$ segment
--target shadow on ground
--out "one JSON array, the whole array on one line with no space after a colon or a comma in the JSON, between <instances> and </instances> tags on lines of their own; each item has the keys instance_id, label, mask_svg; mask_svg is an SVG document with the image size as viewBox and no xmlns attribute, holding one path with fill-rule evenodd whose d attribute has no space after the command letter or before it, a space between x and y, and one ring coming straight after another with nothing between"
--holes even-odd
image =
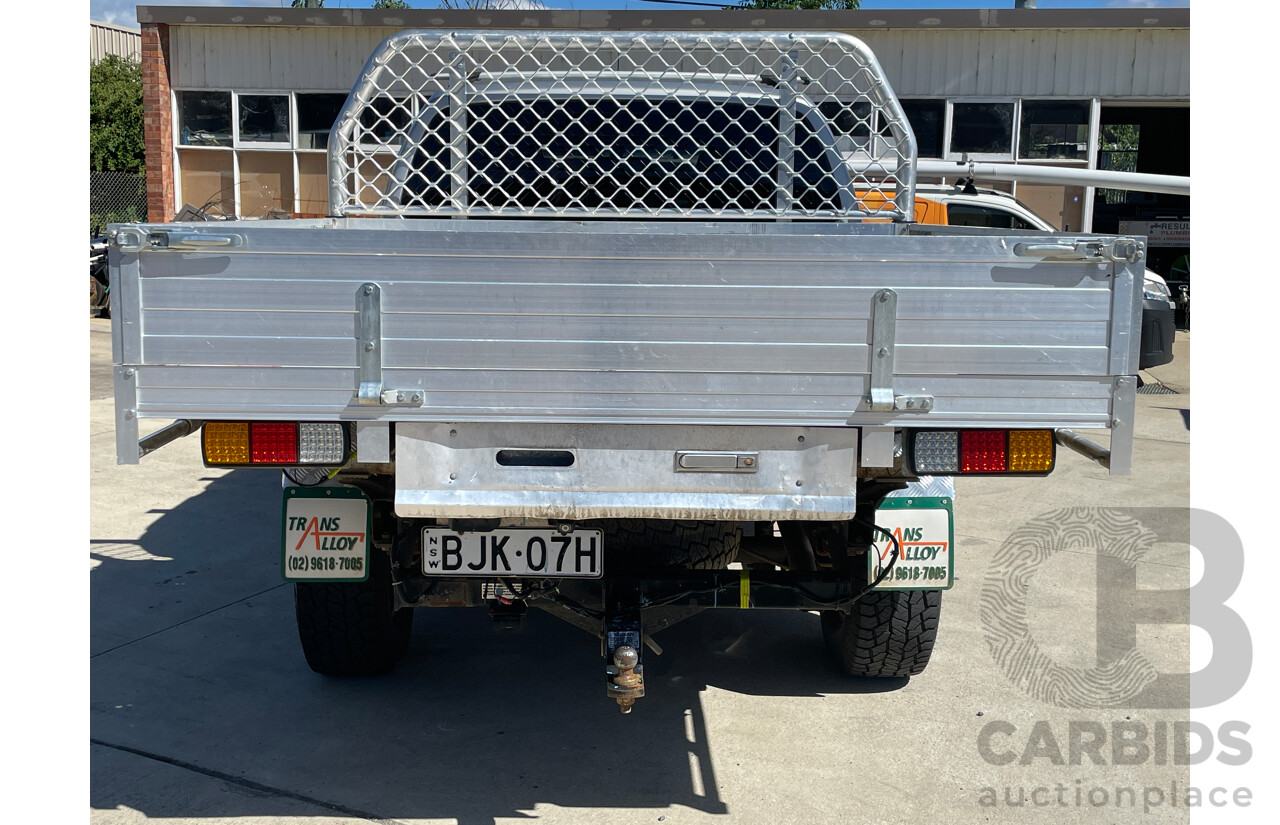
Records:
<instances>
[{"instance_id":1,"label":"shadow on ground","mask_svg":"<svg viewBox=\"0 0 1280 825\"><path fill-rule=\"evenodd\" d=\"M646 658L648 696L626 717L605 696L598 640L539 611L532 611L520 634L496 634L481 609L419 610L407 659L390 677L336 681L309 672L295 638L291 589L279 581L277 480L273 473L240 470L211 481L206 491L161 516L136 543L134 558L105 557L91 573L95 650L92 662L92 809L134 808L151 818L281 816L285 800L317 805L326 812L373 818L455 818L461 823L486 823L546 804L576 808L664 808L677 804L713 814L730 814L720 797L702 701L709 687L751 695L804 697L892 690L907 682L848 679L825 657L817 616L808 613L708 611L657 636L665 654ZM175 768L230 783L232 792L208 796L195 812L180 793L158 795L148 790L147 774Z\"/></svg>"}]
</instances>

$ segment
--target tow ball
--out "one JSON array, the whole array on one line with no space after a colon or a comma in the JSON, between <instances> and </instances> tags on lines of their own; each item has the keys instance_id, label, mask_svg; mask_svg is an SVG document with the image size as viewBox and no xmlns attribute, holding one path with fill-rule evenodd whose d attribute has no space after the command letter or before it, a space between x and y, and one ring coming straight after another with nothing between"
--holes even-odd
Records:
<instances>
[{"instance_id":1,"label":"tow ball","mask_svg":"<svg viewBox=\"0 0 1280 825\"><path fill-rule=\"evenodd\" d=\"M616 700L622 714L629 714L632 710L635 700L644 696L643 666L639 664L639 652L633 647L626 644L617 648L613 654L612 664L605 668L609 679L606 686L608 695Z\"/></svg>"}]
</instances>

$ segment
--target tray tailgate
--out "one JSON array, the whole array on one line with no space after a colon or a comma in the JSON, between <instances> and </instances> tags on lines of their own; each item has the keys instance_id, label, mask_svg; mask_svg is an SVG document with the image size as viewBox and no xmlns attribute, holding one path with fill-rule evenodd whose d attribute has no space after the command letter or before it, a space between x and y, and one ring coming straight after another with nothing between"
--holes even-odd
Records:
<instances>
[{"instance_id":1,"label":"tray tailgate","mask_svg":"<svg viewBox=\"0 0 1280 825\"><path fill-rule=\"evenodd\" d=\"M1114 377L1136 371L1135 278L1142 266L1017 258L1011 251L1016 238L993 235L903 235L892 225L570 223L546 221L389 221L341 220L147 226L152 231L234 232L239 245L219 250L112 252L118 424L136 417L689 424L1106 427L1110 422ZM872 299L885 286L898 292L894 393L935 396L929 414L867 412ZM384 386L425 391L421 408L358 406L356 291L368 281L381 286Z\"/></svg>"}]
</instances>

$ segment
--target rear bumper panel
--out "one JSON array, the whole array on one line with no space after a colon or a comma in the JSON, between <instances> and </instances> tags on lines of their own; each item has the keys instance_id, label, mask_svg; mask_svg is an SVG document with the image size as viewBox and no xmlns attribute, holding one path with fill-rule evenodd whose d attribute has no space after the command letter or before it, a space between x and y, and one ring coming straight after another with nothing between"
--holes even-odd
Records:
<instances>
[{"instance_id":1,"label":"rear bumper panel","mask_svg":"<svg viewBox=\"0 0 1280 825\"><path fill-rule=\"evenodd\" d=\"M396 425L396 514L402 517L567 519L638 518L693 520L840 520L854 517L859 430L851 428L569 425L438 424L403 423ZM561 451L573 454L571 466L524 466L499 463L498 451ZM699 460L682 462L695 468L682 467L681 455L691 454ZM721 456L738 461L711 460Z\"/></svg>"}]
</instances>

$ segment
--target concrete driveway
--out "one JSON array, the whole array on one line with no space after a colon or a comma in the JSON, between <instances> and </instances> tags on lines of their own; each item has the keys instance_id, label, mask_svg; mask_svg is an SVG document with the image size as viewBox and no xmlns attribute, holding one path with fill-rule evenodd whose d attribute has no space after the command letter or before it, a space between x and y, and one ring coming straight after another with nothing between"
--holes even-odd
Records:
<instances>
[{"instance_id":1,"label":"concrete driveway","mask_svg":"<svg viewBox=\"0 0 1280 825\"><path fill-rule=\"evenodd\" d=\"M1140 396L1134 476L1120 479L1064 450L1057 471L1045 479L962 479L956 486L957 584L945 598L937 650L925 675L887 684L843 677L825 658L816 614L709 611L659 636L665 654L647 659L648 696L625 718L602 694L597 641L535 610L521 634L495 635L483 610L418 611L409 655L392 676L339 682L309 672L296 640L291 589L279 579L279 481L275 471L204 469L195 438L184 439L127 468L114 465L109 322L91 319L91 819L93 823L513 822L533 818L555 823L1092 822L1187 822L1186 805L1151 804L1150 788L1186 787L1189 769L1150 757L1134 765L1115 765L1109 741L1100 764L1067 748L1073 730L1145 730L1146 741L1188 716L1185 704L1156 711L1122 705L1101 709L1054 707L1013 683L990 653L982 631L984 578L1005 539L1037 515L1064 507L1177 508L1145 512L1166 534L1136 569L1139 588L1186 588L1189 574L1186 538L1190 438L1189 336L1180 333L1174 364L1149 374L1175 393ZM1031 583L1030 625L1041 650L1065 667L1090 668L1096 660L1097 550L1082 546L1050 558ZM1186 671L1188 628L1141 626L1137 638L1144 655L1162 671ZM1043 731L1057 741L1064 763L1055 765Z\"/></svg>"}]
</instances>

